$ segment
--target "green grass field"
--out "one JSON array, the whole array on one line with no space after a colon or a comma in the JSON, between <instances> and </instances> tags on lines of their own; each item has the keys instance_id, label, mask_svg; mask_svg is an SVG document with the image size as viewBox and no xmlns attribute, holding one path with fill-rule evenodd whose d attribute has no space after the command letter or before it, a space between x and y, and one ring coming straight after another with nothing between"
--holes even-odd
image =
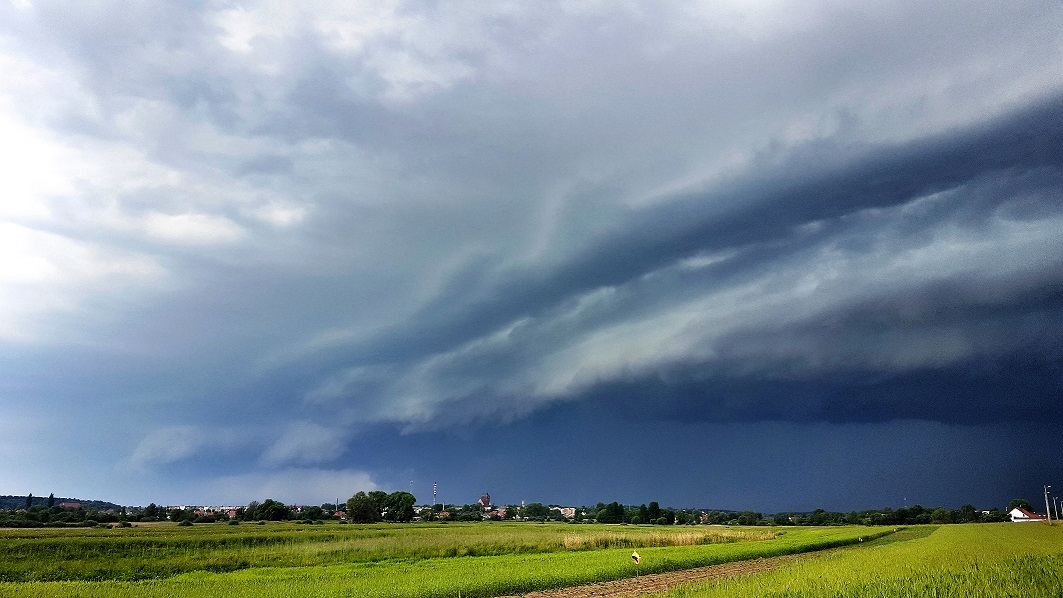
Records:
<instances>
[{"instance_id":1,"label":"green grass field","mask_svg":"<svg viewBox=\"0 0 1063 598\"><path fill-rule=\"evenodd\" d=\"M898 597L1058 598L1063 595L1063 526L1034 523L997 523L917 527L855 548L819 555L813 555L772 572L693 585L657 595L661 598L727 598Z\"/></svg>"},{"instance_id":2,"label":"green grass field","mask_svg":"<svg viewBox=\"0 0 1063 598\"><path fill-rule=\"evenodd\" d=\"M458 525L304 525L287 523L263 525L87 529L0 530L0 595L7 597L224 596L228 598L290 596L486 597L631 577L637 572L629 554L635 547L643 557L638 572L644 574L845 546L841 551L810 554L775 571L672 590L667 597L767 596L1063 596L1063 528L1037 524L988 524L894 529L861 527L793 528L668 527L505 523Z\"/></svg>"},{"instance_id":3,"label":"green grass field","mask_svg":"<svg viewBox=\"0 0 1063 598\"><path fill-rule=\"evenodd\" d=\"M753 558L801 552L850 543L879 531L865 528L794 529L626 526L507 523L452 525L303 526L287 523L262 526L227 526L166 527L101 530L49 529L0 531L0 576L0 596L319 596L490 596L621 578L636 574L629 554L636 547L644 557L639 572L650 573Z\"/></svg>"}]
</instances>

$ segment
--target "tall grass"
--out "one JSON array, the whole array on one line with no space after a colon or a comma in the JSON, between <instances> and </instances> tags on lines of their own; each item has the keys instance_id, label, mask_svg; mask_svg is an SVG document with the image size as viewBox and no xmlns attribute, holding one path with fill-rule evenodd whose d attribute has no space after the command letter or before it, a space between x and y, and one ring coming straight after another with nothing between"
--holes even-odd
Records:
<instances>
[{"instance_id":1,"label":"tall grass","mask_svg":"<svg viewBox=\"0 0 1063 598\"><path fill-rule=\"evenodd\" d=\"M775 571L751 576L696 584L661 594L661 598L741 598L902 597L1057 598L1063 595L1063 525L999 523L917 528L869 544L859 550L843 551L802 560Z\"/></svg>"},{"instance_id":2,"label":"tall grass","mask_svg":"<svg viewBox=\"0 0 1063 598\"><path fill-rule=\"evenodd\" d=\"M750 529L710 528L706 530L686 531L673 531L630 534L611 532L571 533L564 535L561 544L565 550L601 549L608 548L629 548L675 546L689 546L747 541L768 540L777 537L777 531L769 529Z\"/></svg>"},{"instance_id":3,"label":"tall grass","mask_svg":"<svg viewBox=\"0 0 1063 598\"><path fill-rule=\"evenodd\" d=\"M261 567L225 573L192 572L166 579L136 582L109 580L105 581L27 582L0 584L0 594L7 596L74 596L97 597L134 596L145 598L172 596L202 597L223 595L228 598L286 596L341 596L413 598L482 597L525 592L633 576L637 572L630 558L630 548L566 550L562 548L534 553L448 558L420 558L305 566ZM854 542L870 533L867 528L810 529L787 530L771 539L638 548L643 558L639 568L642 573L660 572L733 561L795 553ZM598 526L588 532L590 537L603 537L614 533L658 541L662 530L650 528L622 528ZM498 528L495 534L522 536L522 527L539 528L551 526L519 526ZM567 527L553 526L554 547L564 544ZM477 536L480 528L463 528L467 540ZM677 528L676 537L688 542L684 528ZM753 539L766 530L750 530Z\"/></svg>"},{"instance_id":4,"label":"tall grass","mask_svg":"<svg viewBox=\"0 0 1063 598\"><path fill-rule=\"evenodd\" d=\"M361 526L350 525L304 526L289 523L260 526L218 526L120 528L111 530L61 529L0 530L0 581L115 580L156 579L194 571L223 572L255 567L281 567L398 560L542 553L563 550L573 551L612 548L680 546L771 539L776 535L772 530L758 529L573 525L539 525L512 523L395 526L391 525Z\"/></svg>"}]
</instances>

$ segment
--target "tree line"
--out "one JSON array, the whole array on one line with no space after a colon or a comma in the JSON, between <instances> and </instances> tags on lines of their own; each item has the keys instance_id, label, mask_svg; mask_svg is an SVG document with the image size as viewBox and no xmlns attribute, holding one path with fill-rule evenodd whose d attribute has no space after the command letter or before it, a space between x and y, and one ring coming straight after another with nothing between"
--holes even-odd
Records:
<instances>
[{"instance_id":1,"label":"tree line","mask_svg":"<svg viewBox=\"0 0 1063 598\"><path fill-rule=\"evenodd\" d=\"M958 509L912 507L843 512L820 509L810 512L785 512L764 516L761 512L662 508L656 500L639 506L616 503L598 503L593 507L580 507L566 513L560 506L537 503L484 507L478 504L445 507L441 504L417 508L414 494L403 491L388 493L376 490L367 492L359 491L344 503L304 507L289 506L271 498L229 511L214 511L180 507L167 509L152 503L146 507L98 509L84 506L62 506L52 494L46 499L38 497L0 497L8 500L0 504L0 527L128 526L136 522L172 521L182 525L224 522L235 525L244 522L286 521L297 520L309 523L336 521L355 523L438 521L520 520L545 522L671 525L763 525L786 526L942 524L1009 521L1008 511L1017 506L1031 509L1026 499L1013 499L1006 510L980 510L967 503ZM91 504L112 505L99 501L84 501Z\"/></svg>"}]
</instances>

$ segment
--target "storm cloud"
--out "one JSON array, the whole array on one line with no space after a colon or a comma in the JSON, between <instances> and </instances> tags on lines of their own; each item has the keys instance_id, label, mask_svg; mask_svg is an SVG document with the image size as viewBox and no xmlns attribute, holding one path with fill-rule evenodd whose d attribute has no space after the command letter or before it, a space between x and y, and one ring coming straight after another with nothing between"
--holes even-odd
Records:
<instances>
[{"instance_id":1,"label":"storm cloud","mask_svg":"<svg viewBox=\"0 0 1063 598\"><path fill-rule=\"evenodd\" d=\"M888 3L862 8L834 2L549 4L391 2L79 4L18 0L0 6L0 410L9 463L35 454L36 466L11 469L6 493L58 493L129 502L238 502L264 498L321 503L373 488L425 488L441 476L464 503L486 489L508 502L613 500L760 509L876 507L885 487L901 487L943 503L1006 501L1036 485L1060 451L1049 446L991 487L976 482L1029 437L1063 430L1063 85L1059 3ZM791 489L765 498L764 481L716 463L705 467L734 484L669 483L687 468L664 455L774 454L785 442L797 448L797 466L772 469ZM592 487L578 488L580 460L562 466L564 451L607 455L633 435L648 445L664 474L631 477L605 464ZM877 463L875 477L854 473L821 498L822 480L847 450ZM905 445L913 454L950 456L918 471L873 456ZM518 474L485 463L467 448L486 444ZM982 454L981 463L941 473L965 454ZM102 471L136 482L111 485L88 473ZM560 469L547 474L530 465L543 459Z\"/></svg>"}]
</instances>

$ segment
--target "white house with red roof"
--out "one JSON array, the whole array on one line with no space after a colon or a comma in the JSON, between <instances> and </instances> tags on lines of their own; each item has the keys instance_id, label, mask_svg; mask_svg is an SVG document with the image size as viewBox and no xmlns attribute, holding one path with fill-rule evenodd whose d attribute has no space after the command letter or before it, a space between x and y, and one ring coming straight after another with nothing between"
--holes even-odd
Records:
<instances>
[{"instance_id":1,"label":"white house with red roof","mask_svg":"<svg viewBox=\"0 0 1063 598\"><path fill-rule=\"evenodd\" d=\"M1018 506L1009 511L1009 513L1012 522L1020 522L1043 521L1047 520L1046 516L1032 512Z\"/></svg>"}]
</instances>

